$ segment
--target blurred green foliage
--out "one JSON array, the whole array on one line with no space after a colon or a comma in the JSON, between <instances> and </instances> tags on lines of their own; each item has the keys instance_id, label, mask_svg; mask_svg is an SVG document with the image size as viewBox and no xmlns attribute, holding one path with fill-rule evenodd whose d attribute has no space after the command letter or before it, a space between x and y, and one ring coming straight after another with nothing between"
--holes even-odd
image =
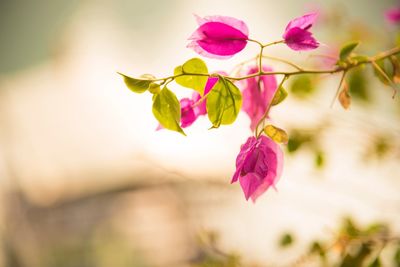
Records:
<instances>
[{"instance_id":1,"label":"blurred green foliage","mask_svg":"<svg viewBox=\"0 0 400 267\"><path fill-rule=\"evenodd\" d=\"M309 75L310 74L306 74L302 75L297 75L290 79L291 83L290 84L290 93L294 96L300 99L303 99L309 96L314 93L316 89L315 82L315 76Z\"/></svg>"},{"instance_id":2,"label":"blurred green foliage","mask_svg":"<svg viewBox=\"0 0 400 267\"><path fill-rule=\"evenodd\" d=\"M279 243L280 247L284 248L288 247L294 243L294 238L292 234L290 233L284 233L281 237Z\"/></svg>"},{"instance_id":3,"label":"blurred green foliage","mask_svg":"<svg viewBox=\"0 0 400 267\"><path fill-rule=\"evenodd\" d=\"M347 76L347 80L349 88L350 95L354 98L366 102L364 103L368 103L371 99L368 86L368 80L367 75L364 68L357 68L350 71L349 72Z\"/></svg>"}]
</instances>

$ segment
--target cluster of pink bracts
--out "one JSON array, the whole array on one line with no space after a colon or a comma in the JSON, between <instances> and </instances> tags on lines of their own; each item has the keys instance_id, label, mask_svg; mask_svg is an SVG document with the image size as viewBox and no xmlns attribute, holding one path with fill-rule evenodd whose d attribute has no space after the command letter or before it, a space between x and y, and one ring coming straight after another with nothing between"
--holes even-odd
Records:
<instances>
[{"instance_id":1,"label":"cluster of pink bracts","mask_svg":"<svg viewBox=\"0 0 400 267\"><path fill-rule=\"evenodd\" d=\"M262 135L257 138L252 136L243 144L236 160L236 170L232 179L232 183L239 181L247 201L250 197L254 201L262 194L271 187L275 187L282 171L283 155L280 146L268 137ZM242 51L250 40L248 26L242 21L231 17L219 16L209 16L203 18L196 16L199 26L189 38L190 42L187 46L202 56L220 59L227 59ZM236 84L241 88L243 101L242 110L247 113L251 121L250 127L253 132L269 107L277 89L277 81L273 75L250 78ZM311 50L319 47L319 43L313 36L310 30L317 18L317 13L311 13L294 19L288 23L282 36L282 42L295 51ZM189 127L200 116L207 114L206 105L206 98L202 99L198 93L194 92L191 98L181 99L181 128ZM387 20L394 24L400 23L400 7L395 7L386 11L385 15ZM205 87L204 93L205 97L217 82L219 77L210 77ZM246 70L242 75L250 75L259 72L259 65L255 64ZM269 66L262 66L264 72L273 71ZM227 75L221 71L220 74Z\"/></svg>"},{"instance_id":2,"label":"cluster of pink bracts","mask_svg":"<svg viewBox=\"0 0 400 267\"><path fill-rule=\"evenodd\" d=\"M232 183L239 181L247 201L250 197L254 201L270 187L274 187L281 173L283 161L283 154L280 146L269 138L261 135L260 137L249 137L245 144L241 145L241 150L236 160L236 171L232 179ZM212 16L203 18L196 17L199 25L197 29L190 37L188 46L201 55L212 58L225 59L231 57L245 48L249 40L248 28L244 22L231 17L217 16ZM237 85L242 88L243 103L242 108L248 115L251 121L250 128L254 131L258 123L270 105L277 88L277 82L274 76L270 75L246 79ZM290 48L297 51L315 49L320 45L314 38L310 30L318 15L313 13L295 19L289 22L283 35L283 42ZM206 114L206 100L201 100L201 96L195 91L191 98L184 98L180 100L181 108L181 128L189 127L198 117ZM218 77L210 77L205 87L205 96L211 90L218 80ZM249 67L243 75L249 75L259 72L258 64ZM263 71L272 71L271 67L263 66Z\"/></svg>"}]
</instances>

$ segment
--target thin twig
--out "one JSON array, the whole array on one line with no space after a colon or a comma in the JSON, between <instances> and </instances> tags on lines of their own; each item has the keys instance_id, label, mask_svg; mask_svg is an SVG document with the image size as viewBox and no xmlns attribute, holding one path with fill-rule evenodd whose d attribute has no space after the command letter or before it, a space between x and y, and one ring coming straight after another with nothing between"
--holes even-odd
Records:
<instances>
[{"instance_id":1,"label":"thin twig","mask_svg":"<svg viewBox=\"0 0 400 267\"><path fill-rule=\"evenodd\" d=\"M340 90L344 81L345 76L347 72L346 70L344 71L343 71L338 87L335 93L334 97L331 102L330 107L332 108L335 102L339 95Z\"/></svg>"}]
</instances>

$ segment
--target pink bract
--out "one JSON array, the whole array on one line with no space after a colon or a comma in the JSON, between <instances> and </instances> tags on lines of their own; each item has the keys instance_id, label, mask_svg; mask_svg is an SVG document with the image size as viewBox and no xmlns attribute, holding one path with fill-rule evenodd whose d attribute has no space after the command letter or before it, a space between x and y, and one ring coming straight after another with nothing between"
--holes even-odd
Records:
<instances>
[{"instance_id":1,"label":"pink bract","mask_svg":"<svg viewBox=\"0 0 400 267\"><path fill-rule=\"evenodd\" d=\"M191 48L196 52L206 57L224 59L229 58L244 49L247 44L248 36L248 29L246 25L243 21L231 17L221 16L210 16L202 18L197 16L196 17L199 26L194 33L190 36L189 40L191 40L187 47Z\"/></svg>"},{"instance_id":2,"label":"pink bract","mask_svg":"<svg viewBox=\"0 0 400 267\"><path fill-rule=\"evenodd\" d=\"M191 98L184 98L180 100L181 110L181 127L184 128L188 127L194 123L197 119L199 116L207 114L206 109L206 105L205 101L199 102L201 98L200 94L194 91Z\"/></svg>"},{"instance_id":3,"label":"pink bract","mask_svg":"<svg viewBox=\"0 0 400 267\"><path fill-rule=\"evenodd\" d=\"M385 16L387 20L388 21L394 24L396 24L400 22L400 7L395 7L390 9L385 12Z\"/></svg>"},{"instance_id":4,"label":"pink bract","mask_svg":"<svg viewBox=\"0 0 400 267\"><path fill-rule=\"evenodd\" d=\"M192 99L186 98L184 98L180 100L181 110L181 127L184 128L185 128L191 125L197 118L195 111L193 107L194 102Z\"/></svg>"},{"instance_id":5,"label":"pink bract","mask_svg":"<svg viewBox=\"0 0 400 267\"><path fill-rule=\"evenodd\" d=\"M236 170L232 178L231 184L232 183L239 181L247 201L250 197L255 202L257 198L271 187L274 187L278 180L281 174L283 165L283 154L278 144L277 144L266 136L260 136L258 139L254 137L249 137L246 142L246 143L241 146L241 150L236 160Z\"/></svg>"},{"instance_id":6,"label":"pink bract","mask_svg":"<svg viewBox=\"0 0 400 267\"><path fill-rule=\"evenodd\" d=\"M316 49L319 45L319 42L314 38L309 30L312 26L316 19L318 15L317 13L311 13L300 17L296 18L289 22L285 30L283 37L286 44L292 49L296 51Z\"/></svg>"},{"instance_id":7,"label":"pink bract","mask_svg":"<svg viewBox=\"0 0 400 267\"><path fill-rule=\"evenodd\" d=\"M259 77L251 78L246 80L242 83L243 87L242 95L243 101L242 108L248 115L250 117L251 123L250 127L253 132L257 124L264 114L270 104L277 89L277 83L276 79L274 75L264 75ZM254 73L257 73L259 69L257 65L249 68L245 75L250 75ZM273 69L267 66L263 66L263 71L268 72L274 71Z\"/></svg>"}]
</instances>

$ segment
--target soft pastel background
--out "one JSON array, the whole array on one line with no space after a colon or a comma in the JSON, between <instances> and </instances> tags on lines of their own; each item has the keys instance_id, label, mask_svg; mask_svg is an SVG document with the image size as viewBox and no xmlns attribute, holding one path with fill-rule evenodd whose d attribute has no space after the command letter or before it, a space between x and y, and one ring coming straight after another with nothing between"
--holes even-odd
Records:
<instances>
[{"instance_id":1,"label":"soft pastel background","mask_svg":"<svg viewBox=\"0 0 400 267\"><path fill-rule=\"evenodd\" d=\"M394 29L384 21L383 12L397 1L309 1L289 0L213 1L108 0L88 1L34 0L1 0L0 5L0 195L0 266L187 266L201 256L198 239L203 233L217 232L219 249L240 255L244 263L260 266L281 266L289 264L301 254L309 241L315 238L332 238L343 216L351 216L361 225L379 221L389 224L394 233L400 234L400 173L398 142L400 131L398 98L392 101L391 90L373 79L369 81L374 102L368 106L355 101L349 111L344 111L339 105L329 108L339 76L325 77L318 87L318 92L302 102L291 96L271 113L275 123L283 128L329 126L319 137L327 158L323 169L315 169L312 151L305 149L291 156L287 153L284 172L278 185L278 191L269 191L255 204L245 201L239 185L229 185L239 147L251 133L247 116L242 113L234 125L208 131L210 125L204 116L187 130L188 137L166 131L155 131L157 124L151 113L151 95L134 95L124 85L116 71L135 76L148 72L160 77L169 75L175 66L196 55L186 47L188 37L197 26L192 14L205 15L220 14L240 18L247 23L252 38L265 42L279 39L288 20L311 10L323 10L323 14L334 14L333 22L316 24L315 35L324 45L318 53L337 46L349 38L338 29L350 29L353 35L365 39L364 51L371 54L387 48ZM390 134L390 145L396 151L382 159L369 159L366 155L376 133ZM205 59L211 71L230 70L236 64L257 54L257 47L250 43L244 52L227 61ZM305 53L295 53L282 45L266 51L307 65L319 61ZM297 238L294 247L283 251L277 244L282 233L289 231ZM186 90L172 85L180 97L191 93ZM334 22L344 15L340 28ZM280 63L275 68L284 68Z\"/></svg>"}]
</instances>

